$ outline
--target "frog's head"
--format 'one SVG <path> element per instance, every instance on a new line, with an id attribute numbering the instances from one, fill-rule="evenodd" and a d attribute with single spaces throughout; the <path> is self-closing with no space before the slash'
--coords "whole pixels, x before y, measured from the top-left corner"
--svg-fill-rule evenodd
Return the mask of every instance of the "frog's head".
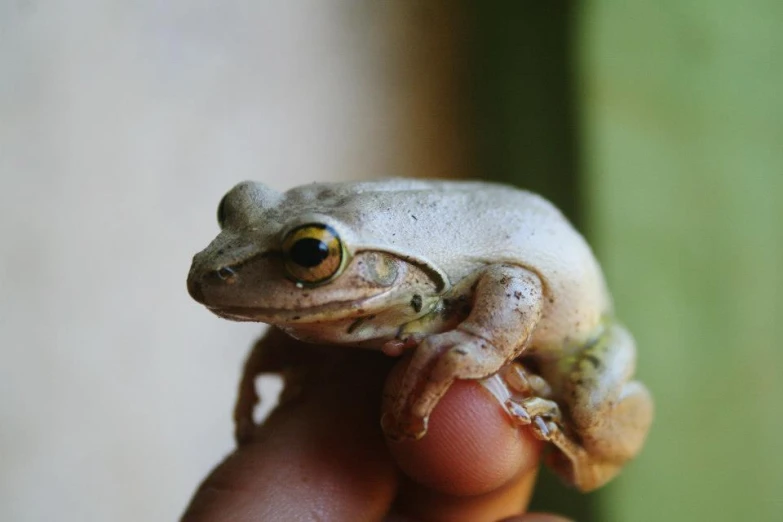
<path id="1" fill-rule="evenodd" d="M 219 316 L 237 321 L 257 321 L 279 326 L 302 338 L 330 342 L 357 342 L 392 335 L 398 327 L 426 313 L 436 301 L 443 285 L 437 273 L 399 253 L 370 248 L 358 248 L 360 231 L 328 211 L 323 194 L 279 194 L 258 183 L 245 182 L 232 189 L 220 202 L 217 217 L 222 231 L 209 246 L 194 257 L 187 283 L 190 296 Z"/>

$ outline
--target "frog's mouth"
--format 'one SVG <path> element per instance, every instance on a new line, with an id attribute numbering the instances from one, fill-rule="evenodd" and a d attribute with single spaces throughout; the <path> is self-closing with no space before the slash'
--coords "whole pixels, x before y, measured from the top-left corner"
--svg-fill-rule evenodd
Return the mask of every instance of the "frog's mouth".
<path id="1" fill-rule="evenodd" d="M 383 253 L 373 252 L 359 252 L 354 255 L 352 260 L 340 276 L 327 284 L 308 286 L 291 280 L 281 264 L 269 256 L 262 256 L 233 267 L 202 266 L 196 258 L 188 278 L 188 291 L 193 298 L 220 317 L 235 321 L 259 322 L 280 326 L 304 326 L 317 328 L 320 323 L 331 328 L 337 323 L 353 321 L 383 312 L 390 322 L 408 319 L 421 313 L 423 296 L 435 295 L 437 284 L 420 268 Z"/>
<path id="2" fill-rule="evenodd" d="M 402 296 L 394 296 L 394 290 L 390 289 L 376 295 L 360 300 L 335 301 L 323 304 L 294 309 L 267 307 L 239 306 L 206 306 L 210 311 L 218 316 L 229 320 L 243 322 L 260 322 L 280 326 L 289 325 L 319 323 L 330 323 L 356 319 L 375 313 L 379 310 L 395 306 Z"/>

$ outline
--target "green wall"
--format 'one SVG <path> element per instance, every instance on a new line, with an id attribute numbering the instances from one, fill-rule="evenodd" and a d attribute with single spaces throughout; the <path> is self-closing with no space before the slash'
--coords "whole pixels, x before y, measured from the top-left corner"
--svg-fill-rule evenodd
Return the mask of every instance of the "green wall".
<path id="1" fill-rule="evenodd" d="M 582 222 L 583 199 L 578 118 L 574 30 L 576 10 L 572 2 L 485 2 L 467 1 L 467 16 L 472 25 L 469 60 L 471 70 L 468 92 L 480 176 L 514 184 L 539 193 L 556 203 L 567 216 L 577 224 Z M 557 512 L 577 519 L 581 522 L 600 521 L 596 509 L 597 494 L 585 495 L 564 487 L 556 477 L 545 470 L 541 474 L 531 506 L 533 510 Z"/>
<path id="2" fill-rule="evenodd" d="M 557 202 L 589 238 L 603 264 L 616 301 L 617 314 L 638 338 L 639 375 L 653 391 L 657 408 L 655 424 L 642 455 L 611 485 L 587 497 L 567 491 L 545 475 L 533 507 L 559 511 L 582 521 L 783 521 L 783 306 L 783 1 L 728 2 L 716 0 L 640 2 L 596 0 L 581 2 L 466 2 L 473 29 L 470 101 L 481 174 L 536 190 Z"/>
<path id="3" fill-rule="evenodd" d="M 783 2 L 675 1 L 637 3 L 600 0 L 584 3 L 579 13 L 578 45 L 582 131 L 584 205 L 588 229 L 614 292 L 618 313 L 636 335 L 640 349 L 639 375 L 652 388 L 657 406 L 656 422 L 643 454 L 600 498 L 600 521 L 783 520 L 783 324 Z"/>

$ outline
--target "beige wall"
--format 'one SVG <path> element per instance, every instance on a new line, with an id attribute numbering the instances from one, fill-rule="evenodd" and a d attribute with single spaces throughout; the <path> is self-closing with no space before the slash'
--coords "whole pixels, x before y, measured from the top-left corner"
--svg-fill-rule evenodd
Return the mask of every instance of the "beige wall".
<path id="1" fill-rule="evenodd" d="M 145 521 L 176 519 L 198 481 L 232 445 L 229 413 L 240 362 L 260 326 L 231 324 L 213 317 L 187 297 L 184 283 L 191 256 L 217 232 L 214 213 L 219 198 L 234 182 L 252 177 L 282 188 L 318 179 L 358 178 L 391 173 L 454 173 L 454 165 L 427 151 L 442 150 L 432 123 L 452 124 L 452 116 L 436 102 L 448 82 L 438 82 L 437 64 L 429 63 L 429 82 L 412 96 L 410 86 L 416 61 L 392 43 L 409 19 L 359 2 L 187 2 L 113 2 L 4 2 L 0 6 L 0 308 L 0 520 Z M 411 110 L 417 113 L 416 129 L 402 131 Z M 429 137 L 422 145 L 416 132 Z"/>

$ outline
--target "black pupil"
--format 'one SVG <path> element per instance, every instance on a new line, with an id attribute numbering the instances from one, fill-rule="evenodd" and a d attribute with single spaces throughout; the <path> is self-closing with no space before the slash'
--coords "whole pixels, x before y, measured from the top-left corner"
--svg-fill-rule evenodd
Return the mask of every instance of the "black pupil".
<path id="1" fill-rule="evenodd" d="M 292 247 L 289 252 L 290 259 L 297 264 L 303 267 L 309 268 L 317 266 L 327 258 L 329 253 L 328 245 L 322 241 L 314 238 L 304 238 L 297 241 Z"/>

